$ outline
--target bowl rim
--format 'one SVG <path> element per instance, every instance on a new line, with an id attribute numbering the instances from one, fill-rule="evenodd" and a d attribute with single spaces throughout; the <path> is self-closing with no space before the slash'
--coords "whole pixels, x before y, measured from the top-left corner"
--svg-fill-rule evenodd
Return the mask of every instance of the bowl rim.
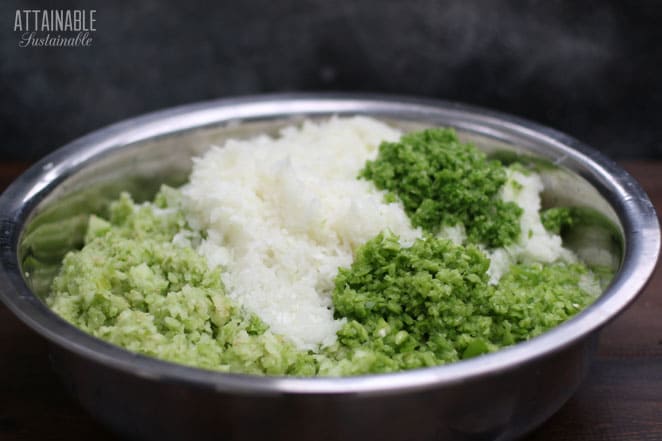
<path id="1" fill-rule="evenodd" d="M 595 150 L 560 132 L 519 117 L 454 102 L 408 96 L 353 93 L 285 93 L 218 99 L 179 106 L 131 118 L 94 131 L 63 146 L 37 162 L 14 181 L 0 197 L 0 299 L 23 322 L 51 343 L 85 358 L 140 377 L 163 381 L 192 384 L 224 392 L 243 394 L 380 394 L 460 383 L 514 369 L 537 359 L 557 352 L 596 332 L 630 304 L 641 291 L 653 273 L 660 252 L 660 229 L 655 209 L 641 186 L 618 165 Z M 492 137 L 512 136 L 534 140 L 559 152 L 558 164 L 583 164 L 583 169 L 575 171 L 599 189 L 617 214 L 624 228 L 624 255 L 621 267 L 611 284 L 597 301 L 568 321 L 532 339 L 486 355 L 445 365 L 393 373 L 343 377 L 315 377 L 311 378 L 262 376 L 218 372 L 181 365 L 133 353 L 88 335 L 60 318 L 32 293 L 23 279 L 18 258 L 18 246 L 23 227 L 34 209 L 58 184 L 102 155 L 143 140 L 210 126 L 257 120 L 304 116 L 351 115 L 357 114 L 430 122 L 435 119 L 451 119 L 456 128 Z"/>

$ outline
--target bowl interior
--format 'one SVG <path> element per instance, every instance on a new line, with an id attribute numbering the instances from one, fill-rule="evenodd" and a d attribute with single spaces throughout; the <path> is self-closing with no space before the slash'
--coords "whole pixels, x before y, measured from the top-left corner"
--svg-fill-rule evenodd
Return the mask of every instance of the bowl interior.
<path id="1" fill-rule="evenodd" d="M 150 199 L 162 184 L 176 186 L 185 182 L 192 166 L 192 158 L 201 154 L 212 145 L 222 145 L 225 140 L 233 138 L 250 138 L 261 134 L 275 135 L 285 126 L 299 123 L 305 118 L 298 114 L 278 117 L 223 121 L 152 136 L 126 143 L 120 142 L 70 169 L 55 180 L 50 191 L 32 209 L 20 235 L 18 251 L 22 273 L 28 286 L 43 300 L 65 254 L 82 246 L 87 220 L 90 214 L 104 215 L 110 202 L 123 191 L 128 191 L 139 201 Z M 581 155 L 570 156 L 565 150 L 554 148 L 547 141 L 506 130 L 474 125 L 453 118 L 425 120 L 418 115 L 416 119 L 377 114 L 381 120 L 406 132 L 434 126 L 450 126 L 455 128 L 462 139 L 471 142 L 491 156 L 506 162 L 520 161 L 533 167 L 541 174 L 546 187 L 542 195 L 543 207 L 565 206 L 574 207 L 582 214 L 581 221 L 564 233 L 564 241 L 591 265 L 617 270 L 623 259 L 624 241 L 624 225 L 607 198 L 609 193 L 585 172 Z M 308 118 L 329 118 L 331 113 L 308 116 Z"/>

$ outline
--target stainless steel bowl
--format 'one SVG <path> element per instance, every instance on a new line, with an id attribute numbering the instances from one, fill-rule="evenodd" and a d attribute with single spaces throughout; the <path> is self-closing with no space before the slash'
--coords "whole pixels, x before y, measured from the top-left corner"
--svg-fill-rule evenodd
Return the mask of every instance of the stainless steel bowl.
<path id="1" fill-rule="evenodd" d="M 219 100 L 184 106 L 131 119 L 95 132 L 66 145 L 30 168 L 0 196 L 0 298 L 20 319 L 50 342 L 53 365 L 70 391 L 91 414 L 123 436 L 142 439 L 295 439 L 342 440 L 514 439 L 530 431 L 558 410 L 577 388 L 587 371 L 600 328 L 626 308 L 642 289 L 655 267 L 660 245 L 660 230 L 654 210 L 644 191 L 625 171 L 599 153 L 556 131 L 514 117 L 447 102 L 407 98 L 364 95 L 320 95 L 290 94 Z M 576 249 L 580 254 L 588 241 L 593 248 L 597 245 L 615 261 L 619 271 L 606 291 L 594 304 L 569 321 L 540 336 L 495 353 L 449 365 L 392 374 L 339 378 L 273 378 L 219 373 L 192 368 L 137 355 L 87 335 L 54 315 L 41 300 L 64 252 L 79 245 L 87 212 L 103 212 L 106 203 L 125 188 L 145 198 L 151 196 L 161 182 L 181 183 L 192 165 L 189 157 L 229 137 L 243 137 L 275 130 L 298 119 L 357 114 L 370 115 L 405 129 L 429 126 L 453 126 L 462 137 L 495 154 L 530 155 L 543 165 L 544 204 L 586 206 L 607 220 L 592 230 L 579 231 Z M 61 234 L 57 246 L 47 240 L 54 232 Z"/>

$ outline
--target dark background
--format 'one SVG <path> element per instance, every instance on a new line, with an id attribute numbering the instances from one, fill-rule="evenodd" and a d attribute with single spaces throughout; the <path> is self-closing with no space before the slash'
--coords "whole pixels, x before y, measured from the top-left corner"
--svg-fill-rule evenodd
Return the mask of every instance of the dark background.
<path id="1" fill-rule="evenodd" d="M 280 91 L 356 91 L 407 94 L 466 102 L 526 117 L 566 132 L 616 158 L 662 158 L 662 1 L 589 1 L 369 0 L 361 1 L 333 0 L 145 1 L 6 1 L 0 3 L 0 159 L 31 161 L 85 133 L 124 118 L 165 107 L 211 98 Z M 13 31 L 15 9 L 97 9 L 93 46 L 86 48 L 18 48 L 20 33 Z"/>

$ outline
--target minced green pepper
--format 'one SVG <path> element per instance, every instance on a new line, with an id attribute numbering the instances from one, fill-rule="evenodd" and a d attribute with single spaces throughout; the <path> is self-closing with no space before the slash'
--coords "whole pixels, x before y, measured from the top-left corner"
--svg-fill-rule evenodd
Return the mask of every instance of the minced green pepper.
<path id="1" fill-rule="evenodd" d="M 443 226 L 465 225 L 469 241 L 484 244 L 490 247 L 501 247 L 514 242 L 520 234 L 519 218 L 523 210 L 515 204 L 498 199 L 498 191 L 506 181 L 505 169 L 500 162 L 488 159 L 485 154 L 470 144 L 460 142 L 453 129 L 429 129 L 423 131 L 406 134 L 397 142 L 384 142 L 380 144 L 378 157 L 373 161 L 368 161 L 359 176 L 372 181 L 378 188 L 389 191 L 389 200 L 400 199 L 414 226 L 418 226 L 434 234 Z"/>
<path id="2" fill-rule="evenodd" d="M 350 268 L 339 269 L 333 299 L 337 317 L 346 317 L 349 321 L 338 333 L 340 345 L 350 349 L 342 354 L 349 360 L 341 363 L 342 369 L 352 372 L 386 372 L 447 363 L 489 352 L 533 337 L 568 319 L 591 302 L 595 298 L 580 287 L 580 278 L 589 272 L 584 265 L 563 263 L 516 265 L 494 287 L 488 283 L 489 260 L 479 249 L 471 245 L 466 247 L 431 236 L 418 240 L 410 247 L 402 247 L 394 234 L 382 233 L 360 248 Z"/>

